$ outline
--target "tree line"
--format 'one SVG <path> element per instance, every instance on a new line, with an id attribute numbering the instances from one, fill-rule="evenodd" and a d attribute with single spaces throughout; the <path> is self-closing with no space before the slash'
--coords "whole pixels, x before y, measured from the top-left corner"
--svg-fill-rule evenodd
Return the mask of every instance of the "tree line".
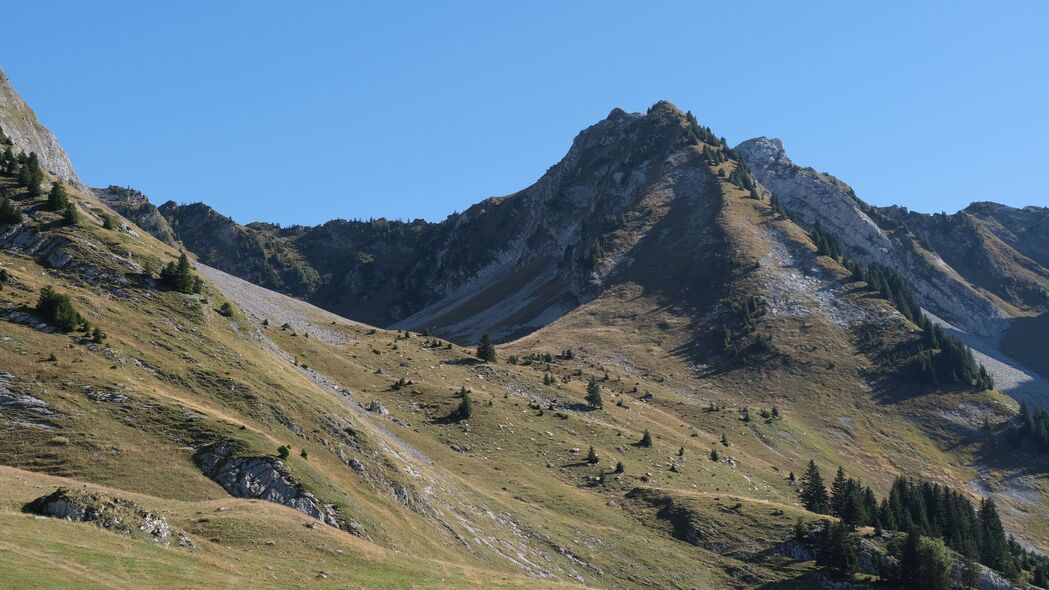
<path id="1" fill-rule="evenodd" d="M 829 231 L 817 219 L 810 236 L 817 248 L 817 254 L 827 256 L 842 264 L 851 272 L 853 281 L 863 281 L 870 289 L 889 302 L 906 318 L 920 327 L 923 336 L 910 365 L 911 373 L 923 382 L 966 385 L 986 390 L 995 388 L 993 379 L 982 364 L 976 362 L 970 349 L 959 339 L 946 333 L 941 326 L 931 321 L 921 309 L 907 281 L 898 272 L 879 264 L 863 265 L 847 256 L 839 239 Z"/>
<path id="2" fill-rule="evenodd" d="M 1044 586 L 1049 580 L 1049 558 L 1026 551 L 1014 539 L 1007 538 L 993 499 L 983 498 L 976 507 L 963 493 L 944 485 L 902 477 L 895 479 L 887 497 L 878 502 L 871 488 L 850 477 L 839 467 L 829 491 L 815 462 L 811 460 L 799 482 L 799 495 L 806 508 L 813 512 L 836 516 L 841 520 L 826 530 L 822 539 L 825 555 L 834 555 L 828 562 L 841 563 L 847 560 L 850 541 L 846 533 L 860 526 L 872 526 L 878 535 L 883 531 L 906 532 L 912 546 L 902 548 L 901 571 L 919 571 L 920 561 L 907 564 L 907 559 L 916 559 L 916 543 L 923 537 L 937 540 L 967 561 L 978 562 L 1001 573 L 1012 580 L 1019 580 L 1026 570 L 1034 584 Z M 845 532 L 833 529 L 839 525 Z"/>

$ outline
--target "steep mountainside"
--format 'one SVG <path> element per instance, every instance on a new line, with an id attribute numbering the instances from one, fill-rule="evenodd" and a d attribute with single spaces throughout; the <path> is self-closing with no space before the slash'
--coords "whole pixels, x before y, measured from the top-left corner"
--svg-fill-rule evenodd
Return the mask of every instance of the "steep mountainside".
<path id="1" fill-rule="evenodd" d="M 666 102 L 655 105 L 646 115 L 613 111 L 606 119 L 579 134 L 566 157 L 529 188 L 508 197 L 489 199 L 441 222 L 334 221 L 318 227 L 281 230 L 265 224 L 241 227 L 201 204 L 179 207 L 169 203 L 160 208 L 184 244 L 204 261 L 259 284 L 301 296 L 348 317 L 381 325 L 427 329 L 460 342 L 475 342 L 484 331 L 503 341 L 542 327 L 621 278 L 638 258 L 655 257 L 653 249 L 667 245 L 652 229 L 671 222 L 663 219 L 673 195 L 698 196 L 712 190 L 711 178 L 703 159 L 694 121 Z M 665 275 L 651 278 L 653 288 L 668 288 L 672 283 Z M 701 242 L 690 242 L 688 248 L 703 247 Z"/>
<path id="2" fill-rule="evenodd" d="M 618 112 L 580 134 L 568 156 L 533 186 L 509 197 L 487 201 L 441 223 L 333 222 L 315 229 L 236 224 L 205 206 L 165 204 L 157 211 L 186 248 L 264 282 L 281 281 L 291 293 L 330 298 L 331 305 L 472 341 L 483 328 L 506 339 L 485 362 L 473 350 L 415 330 L 373 328 L 191 260 L 119 214 L 157 221 L 133 192 L 79 190 L 44 172 L 40 187 L 24 186 L 26 159 L 2 162 L 0 191 L 20 213 L 0 220 L 0 441 L 0 586 L 344 588 L 827 588 L 839 584 L 824 548 L 849 546 L 864 577 L 890 588 L 900 585 L 904 527 L 945 540 L 959 580 L 967 539 L 998 572 L 974 567 L 982 585 L 1007 590 L 1038 579 L 1036 551 L 1049 551 L 1049 457 L 1024 432 L 1015 401 L 978 380 L 964 349 L 916 312 L 899 277 L 828 250 L 829 239 L 780 213 L 739 155 L 690 116 L 663 101 L 643 115 Z M 840 465 L 843 474 L 831 498 L 813 502 L 814 469 L 827 477 Z M 900 476 L 929 480 L 913 497 Z M 839 520 L 858 526 L 855 533 L 831 524 Z M 997 518 L 1017 542 L 1007 545 Z"/>
<path id="3" fill-rule="evenodd" d="M 759 182 L 771 191 L 799 222 L 810 228 L 817 222 L 822 223 L 840 238 L 854 257 L 867 262 L 875 262 L 895 269 L 909 280 L 923 305 L 938 315 L 969 331 L 986 336 L 997 334 L 1005 328 L 1007 313 L 1001 309 L 987 296 L 979 292 L 962 276 L 936 253 L 925 248 L 906 225 L 888 222 L 873 208 L 859 200 L 851 188 L 832 176 L 799 166 L 789 159 L 780 141 L 763 137 L 744 142 L 736 148 L 747 161 Z"/>
<path id="4" fill-rule="evenodd" d="M 0 127 L 11 140 L 17 150 L 27 153 L 36 153 L 43 168 L 60 179 L 78 188 L 83 188 L 83 184 L 79 180 L 67 155 L 53 134 L 38 121 L 34 112 L 17 93 L 4 72 L 0 68 Z"/>

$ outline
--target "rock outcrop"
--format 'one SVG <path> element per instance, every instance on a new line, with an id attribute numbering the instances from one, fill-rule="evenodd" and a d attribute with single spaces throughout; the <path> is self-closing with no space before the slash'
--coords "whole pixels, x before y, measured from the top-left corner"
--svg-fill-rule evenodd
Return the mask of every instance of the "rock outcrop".
<path id="1" fill-rule="evenodd" d="M 756 179 L 779 200 L 796 221 L 810 229 L 818 221 L 839 237 L 850 255 L 866 263 L 877 263 L 896 270 L 909 281 L 922 306 L 968 331 L 987 336 L 998 334 L 1008 326 L 1007 313 L 975 289 L 936 254 L 921 247 L 918 241 L 905 227 L 887 228 L 880 226 L 875 210 L 859 200 L 850 187 L 830 175 L 796 165 L 789 158 L 779 140 L 762 137 L 746 141 L 735 148 L 751 169 Z"/>
<path id="2" fill-rule="evenodd" d="M 15 150 L 27 153 L 35 152 L 43 168 L 61 180 L 75 187 L 83 189 L 84 185 L 77 176 L 66 153 L 53 134 L 38 121 L 36 115 L 15 90 L 4 72 L 0 69 L 0 128 L 12 140 Z"/>
<path id="3" fill-rule="evenodd" d="M 179 243 L 174 231 L 166 219 L 160 212 L 156 206 L 149 202 L 148 198 L 138 190 L 112 185 L 104 189 L 94 189 L 95 194 L 115 211 L 166 244 L 177 247 Z"/>
<path id="4" fill-rule="evenodd" d="M 146 538 L 155 543 L 169 545 L 174 538 L 178 545 L 193 548 L 196 544 L 184 533 L 172 530 L 164 517 L 145 509 L 134 502 L 123 498 L 111 497 L 88 491 L 61 487 L 51 493 L 40 497 L 28 503 L 23 507 L 23 511 L 28 513 L 78 522 L 89 522 L 105 529 L 135 537 Z"/>
<path id="5" fill-rule="evenodd" d="M 345 528 L 334 505 L 322 503 L 315 495 L 304 489 L 302 485 L 289 474 L 282 461 L 271 457 L 257 456 L 238 456 L 239 449 L 231 444 L 217 443 L 201 448 L 194 456 L 194 461 L 206 476 L 218 483 L 231 495 L 239 498 L 260 499 L 290 507 L 332 526 Z"/>

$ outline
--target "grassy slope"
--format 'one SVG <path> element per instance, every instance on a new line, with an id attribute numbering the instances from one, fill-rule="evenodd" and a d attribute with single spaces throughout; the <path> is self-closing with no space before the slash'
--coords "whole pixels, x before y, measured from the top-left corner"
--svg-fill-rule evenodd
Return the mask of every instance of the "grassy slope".
<path id="1" fill-rule="evenodd" d="M 19 390 L 43 399 L 63 414 L 55 431 L 0 421 L 7 465 L 103 485 L 165 514 L 202 546 L 196 553 L 122 540 L 88 525 L 34 519 L 17 513 L 18 506 L 59 484 L 53 477 L 11 469 L 0 470 L 0 521 L 4 540 L 0 578 L 64 583 L 72 576 L 118 588 L 145 571 L 160 585 L 220 585 L 248 581 L 264 586 L 355 584 L 372 587 L 536 584 L 514 561 L 563 579 L 601 586 L 720 587 L 793 580 L 803 586 L 807 569 L 754 565 L 749 579 L 740 578 L 742 563 L 786 537 L 801 510 L 786 475 L 814 457 L 828 473 L 839 463 L 883 493 L 895 474 L 923 475 L 965 489 L 978 475 L 970 465 L 984 435 L 944 413 L 972 406 L 998 420 L 1009 414 L 1008 402 L 996 393 L 906 397 L 876 368 L 876 348 L 819 317 L 768 316 L 759 327 L 773 336 L 773 353 L 727 362 L 717 357 L 710 336 L 688 319 L 760 286 L 760 276 L 741 270 L 697 310 L 674 309 L 654 291 L 627 280 L 548 327 L 500 349 L 501 357 L 574 348 L 576 358 L 523 366 L 475 364 L 469 350 L 428 348 L 425 340 L 316 316 L 313 338 L 238 312 L 232 322 L 214 312 L 224 296 L 209 285 L 206 301 L 131 285 L 125 299 L 5 250 L 0 259 L 16 278 L 0 295 L 3 308 L 32 304 L 40 287 L 53 282 L 72 294 L 79 309 L 109 334 L 110 351 L 5 321 L 0 362 Z M 283 442 L 294 447 L 288 468 L 312 490 L 364 524 L 376 545 L 329 528 L 307 529 L 304 516 L 271 504 L 233 500 L 191 466 L 190 446 L 222 437 L 237 440 L 249 453 L 270 454 Z M 725 188 L 716 216 L 744 270 L 769 248 L 766 229 L 773 223 L 804 249 L 812 247 L 791 223 L 770 220 L 766 205 Z M 731 544 L 728 550 L 683 543 L 650 505 L 626 496 L 637 488 L 656 488 L 681 502 Z M 76 235 L 118 252 L 166 260 L 175 253 L 155 240 L 107 231 L 85 218 Z M 1006 522 L 1044 549 L 1049 543 L 1044 521 L 1026 515 L 1046 513 L 1042 479 L 1028 504 L 1001 494 Z M 475 414 L 468 423 L 442 423 L 458 402 L 453 393 L 464 385 L 473 391 Z M 580 409 L 589 376 L 601 379 L 606 409 L 592 412 Z M 82 393 L 84 387 L 130 392 L 126 403 L 95 402 Z M 885 312 L 884 304 L 855 289 L 845 290 L 855 305 Z M 360 411 L 371 400 L 381 401 L 401 423 Z M 340 451 L 365 463 L 368 476 L 356 474 L 337 457 Z M 784 418 L 766 424 L 756 412 L 776 404 Z M 393 497 L 392 485 L 403 486 L 411 499 L 406 508 Z M 633 445 L 647 429 L 656 441 L 651 450 Z M 351 392 L 349 402 L 321 380 L 322 375 Z M 589 445 L 602 458 L 596 466 L 581 461 Z M 333 421 L 357 433 L 348 439 L 328 426 Z M 711 447 L 736 464 L 708 460 Z M 626 467 L 622 476 L 608 474 L 618 460 Z M 755 420 L 742 422 L 741 408 L 750 407 Z M 310 367 L 293 366 L 275 347 Z M 391 386 L 401 376 L 413 383 L 398 390 Z M 542 385 L 547 371 L 557 379 L 553 386 Z M 906 337 L 887 328 L 884 338 Z M 842 270 L 824 259 L 828 273 Z M 985 473 L 993 487 L 1002 479 Z M 705 411 L 711 400 L 722 410 Z"/>

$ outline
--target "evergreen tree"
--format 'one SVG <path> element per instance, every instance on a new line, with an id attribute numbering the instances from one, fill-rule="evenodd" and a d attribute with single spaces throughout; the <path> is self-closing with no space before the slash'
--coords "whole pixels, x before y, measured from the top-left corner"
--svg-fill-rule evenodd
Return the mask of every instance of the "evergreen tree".
<path id="1" fill-rule="evenodd" d="M 820 472 L 813 460 L 810 460 L 805 473 L 802 476 L 800 494 L 803 505 L 809 510 L 816 513 L 825 514 L 829 511 L 829 498 Z"/>
<path id="2" fill-rule="evenodd" d="M 481 340 L 477 348 L 476 354 L 478 358 L 488 363 L 494 363 L 497 359 L 496 350 L 489 334 L 482 334 Z"/>
<path id="3" fill-rule="evenodd" d="M 953 555 L 940 539 L 922 536 L 918 538 L 917 549 L 917 557 L 918 567 L 910 572 L 910 587 L 922 590 L 952 590 L 952 579 L 951 574 L 953 563 Z"/>
<path id="4" fill-rule="evenodd" d="M 161 271 L 160 278 L 161 283 L 169 289 L 183 293 L 189 294 L 198 291 L 197 283 L 197 279 L 193 274 L 186 252 L 182 252 L 177 263 L 173 262 L 169 262 Z"/>
<path id="5" fill-rule="evenodd" d="M 23 216 L 20 208 L 11 201 L 5 194 L 0 197 L 0 225 L 7 224 L 13 224 L 21 222 Z"/>
<path id="6" fill-rule="evenodd" d="M 843 509 L 845 503 L 846 487 L 847 482 L 845 472 L 843 467 L 839 466 L 834 479 L 832 482 L 830 490 L 830 508 L 831 514 L 841 517 Z"/>
<path id="7" fill-rule="evenodd" d="M 62 218 L 64 223 L 68 225 L 76 224 L 79 220 L 79 213 L 75 207 L 71 202 L 68 202 L 66 206 L 62 211 Z"/>
<path id="8" fill-rule="evenodd" d="M 1011 558 L 1008 551 L 1008 546 L 1003 527 L 996 509 L 993 499 L 985 498 L 980 503 L 978 518 L 979 535 L 978 533 L 980 561 L 985 565 L 999 571 L 1006 572 L 1010 567 Z"/>
<path id="9" fill-rule="evenodd" d="M 450 417 L 452 420 L 457 421 L 465 420 L 471 418 L 472 414 L 472 401 L 469 390 L 462 386 L 459 393 L 460 397 L 460 403 Z"/>
<path id="10" fill-rule="evenodd" d="M 718 462 L 719 460 L 719 455 L 717 449 L 712 449 L 710 453 L 710 457 L 711 461 Z"/>
<path id="11" fill-rule="evenodd" d="M 55 292 L 51 286 L 46 286 L 41 290 L 35 310 L 45 321 L 66 332 L 74 331 L 83 321 L 81 316 L 75 309 L 69 296 Z"/>
<path id="12" fill-rule="evenodd" d="M 592 409 L 600 409 L 604 407 L 599 385 L 595 379 L 591 378 L 587 386 L 586 393 L 586 400 Z"/>
<path id="13" fill-rule="evenodd" d="M 593 446 L 590 446 L 587 454 L 586 461 L 587 463 L 592 465 L 598 463 L 599 459 Z"/>
<path id="14" fill-rule="evenodd" d="M 846 526 L 841 521 L 829 525 L 823 534 L 817 555 L 817 563 L 828 568 L 836 577 L 850 580 L 857 570 L 857 557 L 851 536 Z"/>
<path id="15" fill-rule="evenodd" d="M 644 447 L 652 447 L 653 441 L 650 432 L 646 429 L 641 439 L 638 444 L 639 446 Z"/>
<path id="16" fill-rule="evenodd" d="M 69 207 L 70 203 L 68 195 L 63 185 L 59 182 L 55 182 L 52 186 L 47 198 L 47 208 L 52 211 L 61 212 L 65 210 Z"/>

